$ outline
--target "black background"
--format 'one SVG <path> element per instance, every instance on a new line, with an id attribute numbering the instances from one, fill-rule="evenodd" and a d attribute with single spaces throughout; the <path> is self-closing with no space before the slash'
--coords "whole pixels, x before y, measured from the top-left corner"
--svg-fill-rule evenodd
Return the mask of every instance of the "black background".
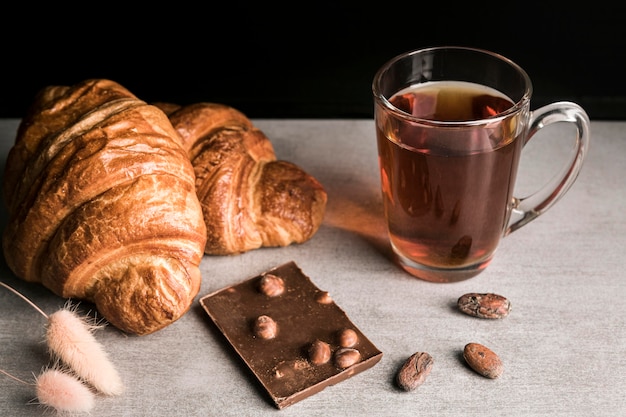
<path id="1" fill-rule="evenodd" d="M 237 108 L 253 118 L 372 118 L 371 81 L 377 68 L 397 54 L 417 48 L 441 45 L 459 45 L 488 49 L 507 56 L 526 69 L 534 83 L 533 108 L 558 100 L 571 100 L 580 103 L 594 120 L 626 119 L 626 29 L 626 14 L 622 5 L 558 3 L 531 3 L 527 2 L 444 4 L 380 1 L 372 3 L 340 1 L 336 2 L 286 3 L 274 6 L 263 2 L 209 2 L 136 5 L 111 3 L 62 9 L 59 5 L 16 5 L 13 12 L 4 12 L 1 28 L 3 42 L 0 105 L 0 117 L 22 117 L 37 91 L 48 84 L 69 85 L 88 78 L 109 78 L 122 84 L 143 100 L 176 102 L 182 105 L 202 101 L 220 102 Z"/>

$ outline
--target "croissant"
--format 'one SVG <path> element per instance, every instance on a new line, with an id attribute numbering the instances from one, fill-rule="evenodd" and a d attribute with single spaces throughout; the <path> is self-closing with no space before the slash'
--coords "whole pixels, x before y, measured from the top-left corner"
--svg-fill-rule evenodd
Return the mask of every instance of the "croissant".
<path id="1" fill-rule="evenodd" d="M 2 237 L 3 250 L 8 266 L 18 277 L 30 282 L 39 282 L 59 296 L 92 301 L 103 317 L 122 331 L 142 335 L 157 331 L 177 320 L 188 310 L 200 287 L 201 277 L 199 267 L 206 239 L 206 230 L 199 201 L 196 195 L 194 171 L 176 132 L 163 111 L 138 99 L 124 87 L 110 80 L 93 79 L 70 86 L 50 86 L 42 90 L 19 125 L 15 142 L 8 155 L 3 180 L 3 191 L 9 214 L 9 220 Z"/>
<path id="2" fill-rule="evenodd" d="M 169 103 L 154 103 L 167 113 L 172 124 L 179 134 L 194 168 L 196 179 L 196 191 L 201 204 L 207 229 L 207 240 L 204 252 L 210 255 L 225 255 L 241 253 L 262 247 L 278 247 L 307 241 L 318 231 L 323 219 L 328 195 L 318 180 L 293 163 L 277 159 L 270 139 L 241 112 L 227 105 L 207 102 L 181 106 Z"/>

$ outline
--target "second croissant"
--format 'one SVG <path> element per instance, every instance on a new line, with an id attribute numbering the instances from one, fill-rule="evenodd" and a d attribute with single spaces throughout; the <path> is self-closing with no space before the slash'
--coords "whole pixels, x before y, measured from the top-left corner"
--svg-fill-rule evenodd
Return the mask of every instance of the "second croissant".
<path id="1" fill-rule="evenodd" d="M 227 105 L 212 103 L 198 103 L 181 107 L 166 103 L 156 103 L 169 117 L 174 127 L 182 138 L 183 147 L 187 150 L 196 175 L 196 189 L 207 228 L 206 255 L 227 255 L 241 253 L 262 247 L 277 247 L 307 241 L 316 233 L 322 222 L 327 201 L 327 193 L 318 180 L 293 163 L 277 159 L 269 138 L 241 112 Z"/>

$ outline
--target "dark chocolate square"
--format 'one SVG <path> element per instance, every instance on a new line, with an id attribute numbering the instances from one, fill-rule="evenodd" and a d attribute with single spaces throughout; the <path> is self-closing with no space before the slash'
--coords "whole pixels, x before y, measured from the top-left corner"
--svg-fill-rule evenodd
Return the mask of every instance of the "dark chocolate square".
<path id="1" fill-rule="evenodd" d="M 319 290 L 294 262 L 289 262 L 238 284 L 224 288 L 201 298 L 200 303 L 218 328 L 265 389 L 277 407 L 282 409 L 374 366 L 382 357 L 382 353 L 352 322 L 326 291 Z M 311 357 L 311 348 L 315 341 L 317 346 L 326 346 Z M 260 284 L 269 281 L 270 289 L 264 290 Z M 261 329 L 255 324 L 259 317 L 263 317 Z M 276 294 L 275 289 L 284 289 L 282 293 Z"/>

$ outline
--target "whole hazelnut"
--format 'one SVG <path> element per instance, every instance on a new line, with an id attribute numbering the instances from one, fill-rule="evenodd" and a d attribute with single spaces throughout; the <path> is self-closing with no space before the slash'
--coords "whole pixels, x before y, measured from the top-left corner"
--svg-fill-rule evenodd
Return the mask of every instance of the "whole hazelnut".
<path id="1" fill-rule="evenodd" d="M 308 350 L 309 358 L 312 363 L 316 365 L 321 365 L 328 362 L 331 356 L 331 350 L 329 344 L 320 340 L 316 340 L 316 341 L 312 343 Z"/>
<path id="2" fill-rule="evenodd" d="M 347 368 L 355 364 L 360 360 L 361 356 L 359 351 L 355 349 L 351 348 L 341 348 L 335 352 L 334 361 L 335 365 L 340 368 Z"/>
<path id="3" fill-rule="evenodd" d="M 259 290 L 264 294 L 270 297 L 275 297 L 280 295 L 284 292 L 285 288 L 284 280 L 282 278 L 272 274 L 266 274 L 259 280 Z"/>
<path id="4" fill-rule="evenodd" d="M 358 336 L 356 332 L 352 329 L 346 328 L 339 332 L 338 337 L 339 345 L 343 347 L 351 347 L 355 346 L 358 341 Z"/>
<path id="5" fill-rule="evenodd" d="M 277 323 L 270 317 L 266 315 L 261 315 L 255 320 L 254 327 L 254 331 L 255 335 L 263 339 L 272 339 L 277 336 L 278 328 Z"/>

